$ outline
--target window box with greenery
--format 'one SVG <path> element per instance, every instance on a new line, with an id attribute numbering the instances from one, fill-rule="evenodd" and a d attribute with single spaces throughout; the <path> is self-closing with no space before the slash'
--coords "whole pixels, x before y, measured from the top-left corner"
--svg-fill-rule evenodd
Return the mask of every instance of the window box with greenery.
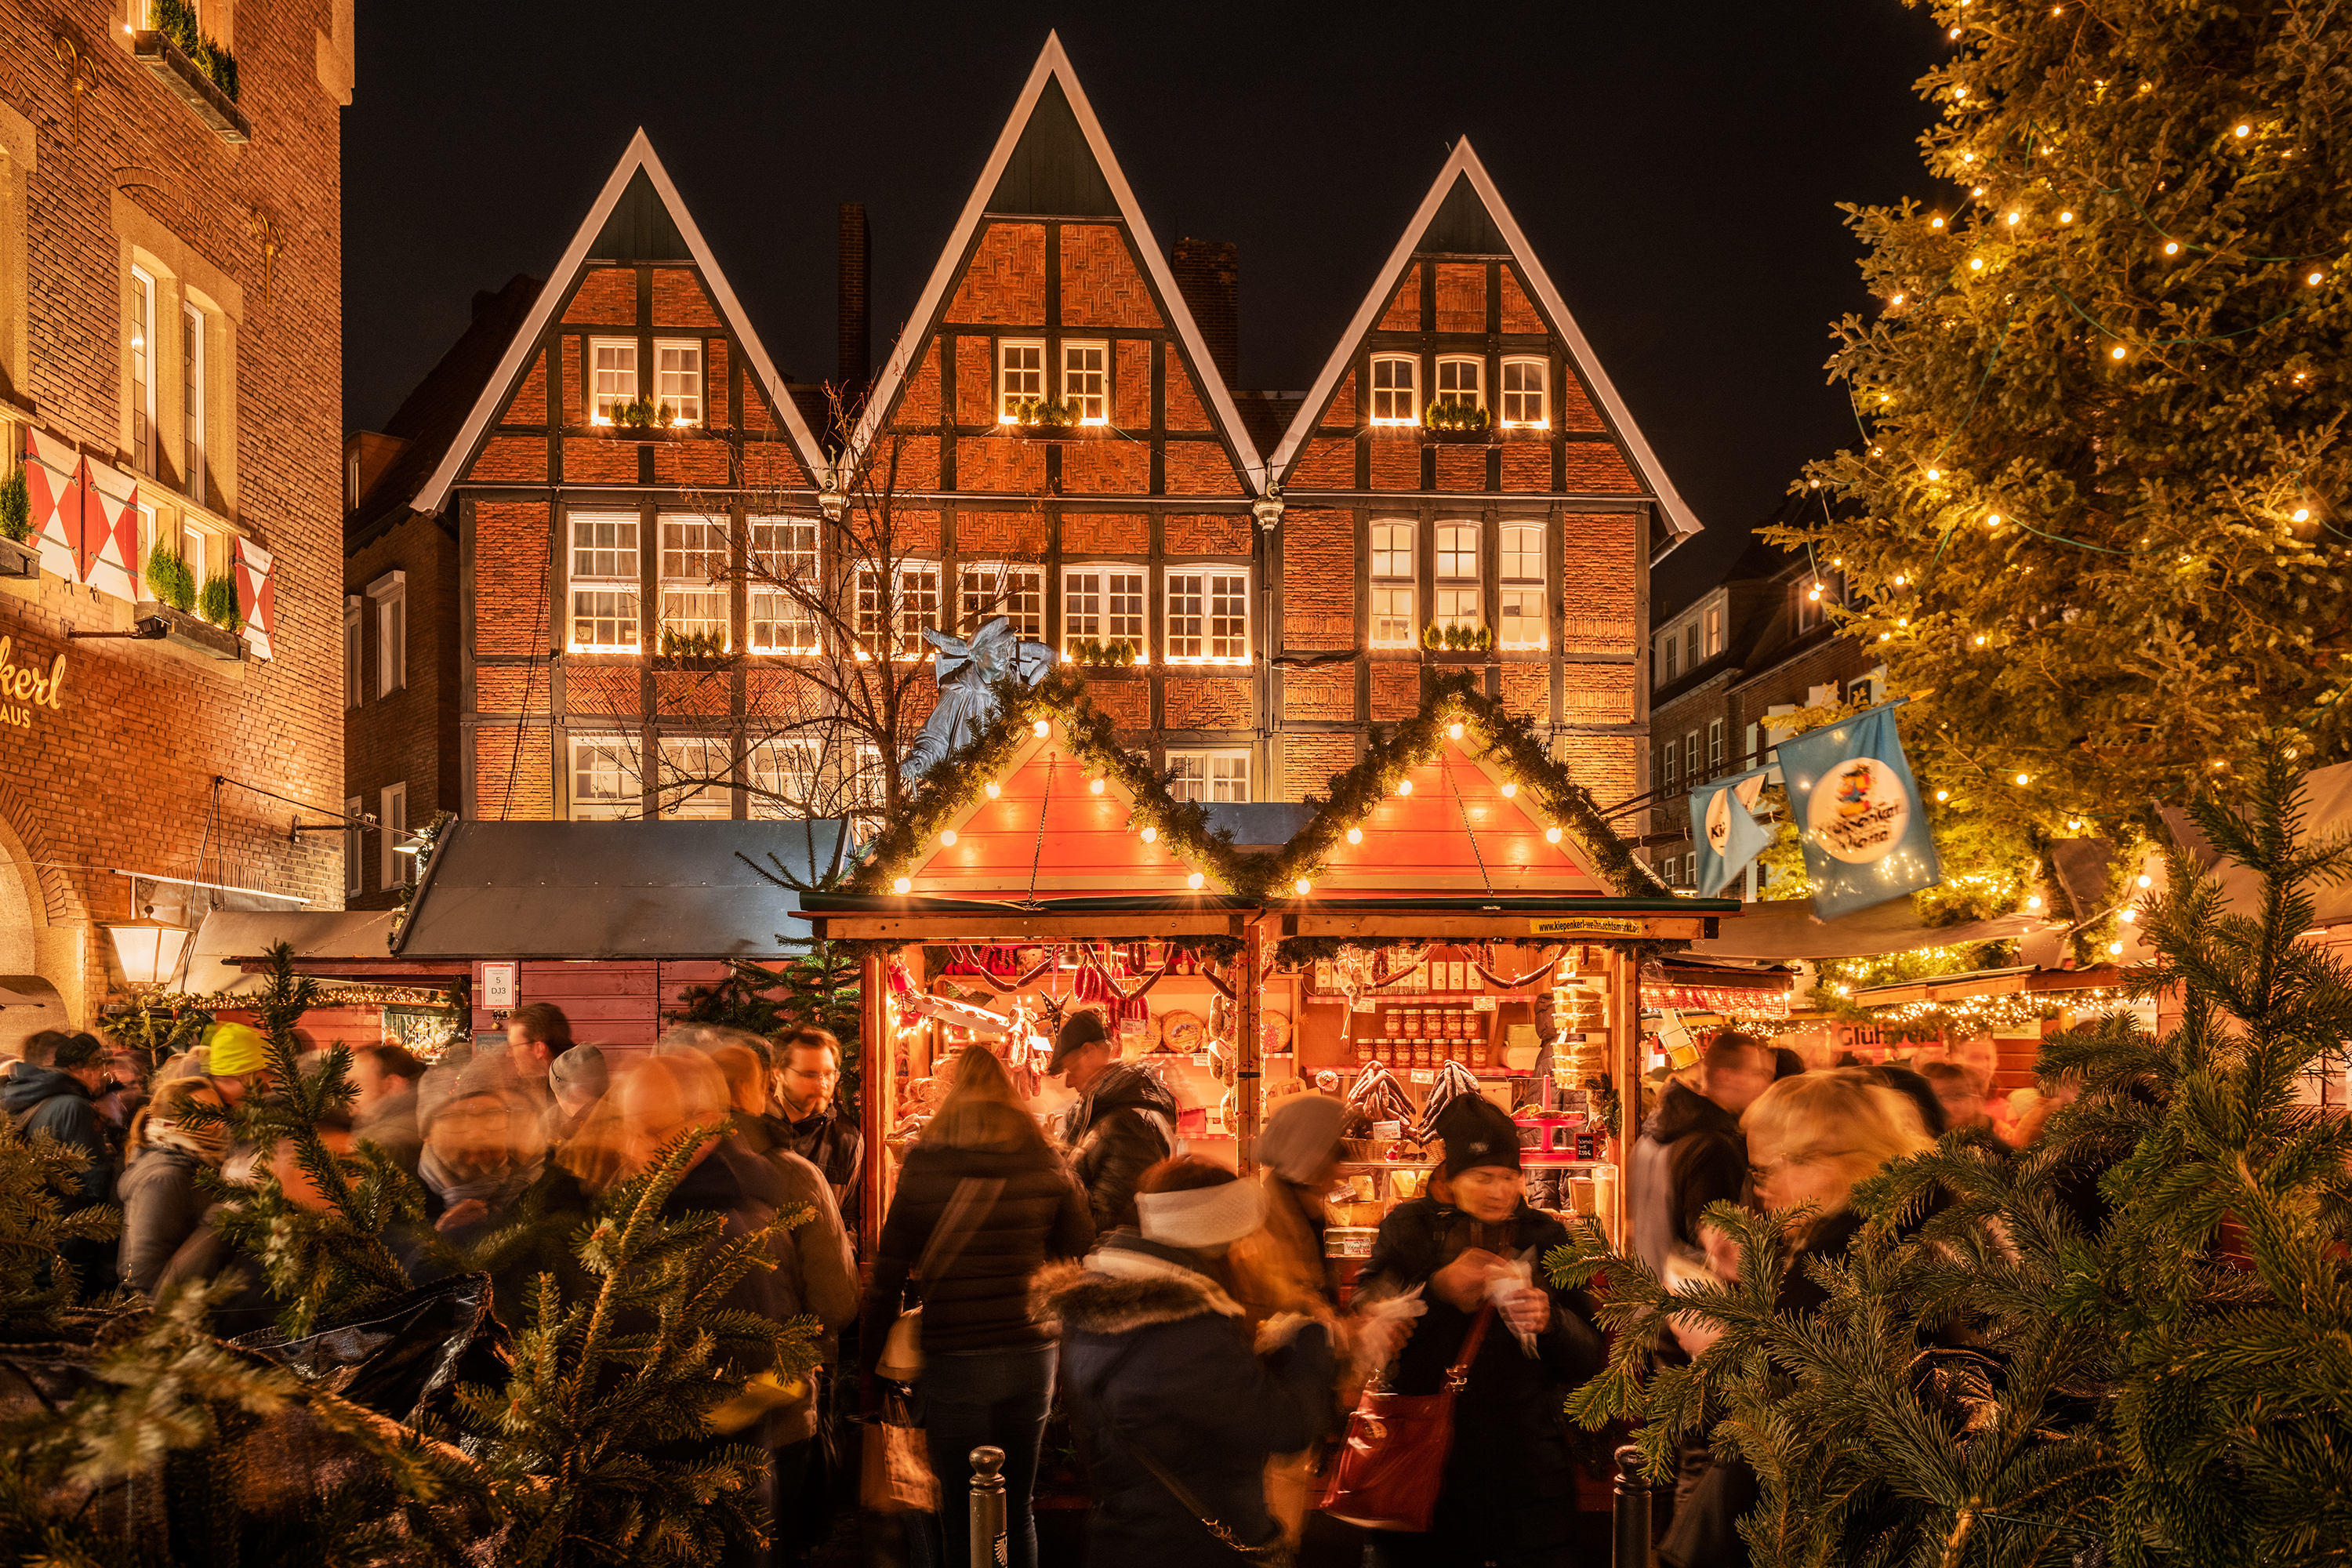
<path id="1" fill-rule="evenodd" d="M 1068 647 L 1069 662 L 1090 668 L 1128 668 L 1139 661 L 1139 651 L 1136 644 L 1127 639 L 1116 639 L 1107 642 L 1092 638 L 1082 638 L 1073 641 Z"/>
<path id="2" fill-rule="evenodd" d="M 668 670 L 714 671 L 730 667 L 736 660 L 728 645 L 725 632 L 682 632 L 665 626 L 660 633 L 659 649 L 655 668 Z"/>
<path id="3" fill-rule="evenodd" d="M 1473 404 L 1442 401 L 1431 404 L 1423 412 L 1423 427 L 1424 437 L 1431 441 L 1443 444 L 1491 444 L 1493 440 L 1493 422 L 1487 408 Z"/>
<path id="4" fill-rule="evenodd" d="M 1422 647 L 1439 653 L 1483 653 L 1491 651 L 1494 646 L 1491 630 L 1484 626 L 1471 626 L 1454 624 L 1432 625 L 1423 627 L 1421 636 Z"/>
<path id="5" fill-rule="evenodd" d="M 1048 397 L 1019 400 L 1012 404 L 1007 416 L 1000 422 L 999 429 L 1007 434 L 1032 439 L 1064 440 L 1089 438 L 1108 433 L 1107 423 L 1084 421 L 1082 405 L 1077 399 L 1059 400 Z"/>
<path id="6" fill-rule="evenodd" d="M 687 434 L 692 426 L 678 416 L 670 404 L 642 396 L 632 402 L 612 404 L 608 414 L 591 416 L 590 424 L 594 432 L 622 438 L 637 440 Z"/>
<path id="7" fill-rule="evenodd" d="M 38 546 L 32 542 L 29 490 L 21 465 L 12 467 L 0 480 L 0 578 L 37 579 L 39 574 Z"/>
<path id="8" fill-rule="evenodd" d="M 133 33 L 133 56 L 226 142 L 241 143 L 251 141 L 251 123 L 237 107 L 239 89 L 236 57 L 200 29 L 194 10 L 183 0 L 150 0 L 149 15 L 153 29 Z"/>
<path id="9" fill-rule="evenodd" d="M 244 659 L 247 650 L 233 579 L 225 574 L 207 579 L 200 592 L 192 569 L 185 560 L 159 544 L 151 552 L 143 574 L 153 599 L 136 604 L 133 614 L 141 619 L 159 619 L 166 628 L 163 640 L 226 659 Z"/>

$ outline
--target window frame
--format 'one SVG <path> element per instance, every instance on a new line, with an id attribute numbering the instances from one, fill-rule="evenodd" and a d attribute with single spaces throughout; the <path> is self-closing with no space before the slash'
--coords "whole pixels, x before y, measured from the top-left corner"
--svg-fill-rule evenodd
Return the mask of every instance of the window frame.
<path id="1" fill-rule="evenodd" d="M 656 646 L 658 651 L 660 637 L 672 629 L 674 621 L 692 620 L 698 626 L 711 624 L 710 616 L 673 617 L 673 600 L 691 595 L 705 600 L 715 597 L 719 602 L 718 626 L 729 654 L 737 651 L 732 617 L 732 595 L 729 585 L 735 543 L 730 518 L 692 512 L 657 512 L 656 521 L 657 538 Z M 698 561 L 718 557 L 717 574 L 696 577 L 690 570 L 673 574 L 669 570 L 674 555 L 684 568 Z M 672 528 L 706 530 L 700 545 L 681 544 L 674 551 L 670 542 Z M 714 537 L 719 541 L 715 549 L 709 541 Z"/>
<path id="2" fill-rule="evenodd" d="M 1717 718 L 1709 721 L 1706 732 L 1706 757 L 1710 775 L 1721 772 L 1725 764 L 1725 721 Z"/>
<path id="3" fill-rule="evenodd" d="M 747 816 L 753 820 L 800 820 L 807 817 L 817 801 L 821 752 L 815 740 L 798 737 L 782 737 L 755 742 L 746 748 L 742 774 L 747 795 Z M 761 762 L 767 754 L 796 753 L 805 758 L 804 769 L 798 775 L 805 784 L 797 796 L 785 787 L 791 775 L 782 768 L 762 772 Z M 761 780 L 773 775 L 777 785 L 772 790 Z M 797 812 L 784 809 L 787 805 L 797 808 Z"/>
<path id="4" fill-rule="evenodd" d="M 1419 635 L 1417 577 L 1418 523 L 1414 520 L 1388 518 L 1372 520 L 1368 535 L 1369 594 L 1368 645 L 1383 647 L 1412 647 Z"/>
<path id="5" fill-rule="evenodd" d="M 345 867 L 345 894 L 347 899 L 361 896 L 365 892 L 364 827 L 357 826 L 363 814 L 363 796 L 354 795 L 345 797 L 344 811 L 345 826 L 343 831 Z"/>
<path id="6" fill-rule="evenodd" d="M 1012 621 L 1016 638 L 1041 643 L 1045 642 L 1047 568 L 1041 563 L 981 560 L 958 563 L 956 635 L 970 637 L 986 621 L 1001 616 Z M 1016 611 L 1013 605 L 1016 595 L 1026 596 L 1012 586 L 1015 578 L 1034 579 L 1034 611 Z M 988 585 L 992 580 L 996 587 L 992 593 Z"/>
<path id="7" fill-rule="evenodd" d="M 943 569 L 940 561 L 926 558 L 905 558 L 889 567 L 892 585 L 887 596 L 868 584 L 877 584 L 881 569 L 873 563 L 859 563 L 852 576 L 851 623 L 856 644 L 855 658 L 869 661 L 881 652 L 877 643 L 883 632 L 883 618 L 889 619 L 890 658 L 909 662 L 928 657 L 929 647 L 920 632 L 937 626 Z M 930 575 L 929 619 L 909 621 L 910 597 L 904 582 L 908 576 Z M 870 606 L 864 602 L 870 592 L 876 600 Z"/>
<path id="8" fill-rule="evenodd" d="M 1168 787 L 1172 799 L 1211 804 L 1252 801 L 1253 773 L 1250 747 L 1181 747 L 1166 751 Z M 1197 780 L 1179 777 L 1179 763 L 1202 764 L 1203 771 Z M 1218 763 L 1238 763 L 1239 779 L 1218 777 L 1216 769 Z M 1219 795 L 1216 792 L 1221 784 L 1231 785 L 1238 783 L 1239 795 Z M 1189 793 L 1191 786 L 1196 783 L 1203 787 L 1204 794 Z"/>
<path id="9" fill-rule="evenodd" d="M 589 423 L 593 426 L 610 426 L 615 423 L 609 410 L 612 398 L 625 404 L 636 402 L 643 396 L 644 378 L 637 339 L 589 335 L 583 343 L 584 398 Z M 596 362 L 599 352 L 605 348 L 627 350 L 629 394 L 624 398 L 599 389 L 598 379 L 608 372 Z M 617 368 L 609 374 L 624 374 Z"/>
<path id="10" fill-rule="evenodd" d="M 206 504 L 206 426 L 208 366 L 205 358 L 205 312 L 183 298 L 180 319 L 183 331 L 183 416 L 182 420 L 183 491 L 194 503 Z"/>
<path id="11" fill-rule="evenodd" d="M 1660 672 L 1657 684 L 1662 686 L 1673 683 L 1680 677 L 1679 664 L 1680 646 L 1679 628 L 1670 626 L 1665 633 L 1658 651 L 1661 657 Z"/>
<path id="12" fill-rule="evenodd" d="M 1252 661 L 1251 571 L 1246 564 L 1203 562 L 1169 563 L 1163 570 L 1161 595 L 1163 658 L 1166 664 L 1213 667 L 1246 666 Z M 1213 651 L 1221 640 L 1215 629 L 1221 617 L 1215 607 L 1224 593 L 1214 584 L 1221 579 L 1239 580 L 1238 650 L 1226 655 Z M 1179 615 L 1177 597 L 1181 580 L 1197 580 L 1198 610 L 1188 616 Z M 1186 637 L 1179 628 L 1186 619 L 1197 619 L 1198 630 L 1184 639 L 1199 643 L 1200 652 L 1181 655 L 1176 651 L 1180 638 Z"/>
<path id="13" fill-rule="evenodd" d="M 1428 623 L 1432 627 L 1459 627 L 1475 631 L 1486 625 L 1482 576 L 1483 529 L 1480 523 L 1456 519 L 1437 521 L 1433 529 L 1433 587 Z"/>
<path id="14" fill-rule="evenodd" d="M 724 733 L 666 733 L 656 736 L 655 819 L 688 821 L 731 820 L 736 773 L 731 738 Z M 714 746 L 725 753 L 724 782 L 688 785 L 662 784 L 664 772 L 690 773 L 689 770 L 675 767 L 670 761 L 673 751 L 700 748 L 707 764 Z M 688 802 L 707 798 L 714 809 L 680 810 Z M 695 772 L 712 773 L 721 770 L 707 766 Z"/>
<path id="15" fill-rule="evenodd" d="M 1660 788 L 1666 791 L 1675 790 L 1680 784 L 1680 742 L 1669 737 L 1661 748 L 1660 760 Z"/>
<path id="16" fill-rule="evenodd" d="M 997 423 L 1016 426 L 1020 421 L 1013 406 L 1019 401 L 1040 401 L 1048 395 L 1048 372 L 1047 345 L 1044 337 L 995 339 L 994 359 Z M 1008 383 L 1015 368 L 1006 363 L 1009 353 L 1015 350 L 1034 350 L 1038 357 L 1035 366 L 1018 366 L 1018 373 L 1025 378 L 1034 372 L 1036 379 L 1034 391 L 1013 392 Z"/>
<path id="17" fill-rule="evenodd" d="M 1067 660 L 1078 640 L 1090 639 L 1108 647 L 1123 641 L 1133 644 L 1136 667 L 1149 665 L 1150 576 L 1148 565 L 1134 563 L 1085 562 L 1063 567 L 1061 656 Z M 1113 575 L 1134 579 L 1133 635 L 1111 629 L 1119 614 L 1112 606 L 1114 593 L 1109 581 Z M 1090 594 L 1099 601 L 1092 611 L 1082 611 L 1075 607 L 1085 594 Z M 1080 578 L 1096 578 L 1099 585 L 1090 591 L 1078 587 Z M 1097 629 L 1083 630 L 1076 623 L 1081 616 L 1090 616 Z"/>
<path id="18" fill-rule="evenodd" d="M 406 784 L 404 780 L 380 789 L 379 826 L 382 837 L 380 849 L 380 890 L 387 890 L 407 884 L 414 873 L 415 855 L 400 855 L 398 847 L 408 837 Z"/>
<path id="19" fill-rule="evenodd" d="M 345 708 L 347 711 L 361 707 L 364 701 L 363 595 L 351 594 L 345 596 L 342 620 L 344 645 Z"/>
<path id="20" fill-rule="evenodd" d="M 376 670 L 373 694 L 380 700 L 406 688 L 406 582 L 404 570 L 389 571 L 369 584 L 365 595 L 374 605 Z"/>
<path id="21" fill-rule="evenodd" d="M 1410 353 L 1381 353 L 1370 354 L 1366 371 L 1366 406 L 1368 424 L 1379 427 L 1416 427 L 1421 424 L 1422 411 L 1418 376 L 1420 355 Z M 1404 365 L 1406 373 L 1402 384 L 1381 385 L 1381 368 Z M 1395 400 L 1401 394 L 1405 400 L 1405 412 L 1399 415 Z"/>
<path id="22" fill-rule="evenodd" d="M 583 508 L 564 513 L 564 546 L 566 624 L 563 645 L 570 653 L 638 655 L 646 650 L 646 633 L 642 581 L 645 522 L 641 513 Z M 619 622 L 624 616 L 616 605 L 614 615 L 580 615 L 580 595 L 584 593 L 613 594 L 629 604 L 627 617 L 635 633 L 633 641 L 606 643 L 583 640 L 577 636 L 583 620 Z M 631 542 L 624 547 L 617 540 L 609 547 L 593 542 L 583 548 L 592 555 L 611 552 L 616 558 L 625 548 L 634 563 L 627 574 L 584 572 L 578 570 L 583 548 L 578 531 L 583 524 L 627 527 Z"/>
<path id="23" fill-rule="evenodd" d="M 634 821 L 643 819 L 645 782 L 642 737 L 633 733 L 607 731 L 566 736 L 568 820 L 579 821 Z M 582 748 L 609 748 L 625 761 L 623 774 L 637 785 L 634 793 L 614 797 L 610 810 L 597 803 L 583 807 L 580 784 Z"/>
<path id="24" fill-rule="evenodd" d="M 1507 521 L 1499 525 L 1497 538 L 1497 623 L 1495 638 L 1498 648 L 1541 651 L 1549 647 L 1549 595 L 1545 563 L 1548 549 L 1543 523 Z M 1536 544 L 1532 553 L 1515 545 L 1514 540 L 1532 535 Z M 1514 635 L 1510 628 L 1522 627 L 1532 623 L 1532 635 Z M 1534 600 L 1534 615 L 1526 613 L 1529 597 Z M 1532 558 L 1532 574 L 1526 568 Z"/>
<path id="25" fill-rule="evenodd" d="M 1498 371 L 1497 425 L 1507 428 L 1549 429 L 1549 406 L 1550 361 L 1543 356 L 1510 355 L 1503 357 Z M 1531 368 L 1536 372 L 1538 384 L 1531 391 L 1524 386 L 1514 388 L 1509 384 L 1514 371 L 1523 373 Z M 1535 417 L 1528 417 L 1525 399 L 1532 396 L 1535 401 Z M 1514 399 L 1520 400 L 1517 405 L 1518 416 L 1513 417 Z"/>
<path id="26" fill-rule="evenodd" d="M 745 651 L 753 655 L 774 657 L 807 657 L 823 652 L 818 618 L 809 605 L 783 589 L 762 581 L 760 574 L 779 581 L 802 580 L 815 585 L 823 583 L 824 529 L 820 520 L 783 514 L 764 514 L 747 518 L 747 581 Z M 804 552 L 795 545 L 762 547 L 760 542 L 761 529 L 807 529 L 808 547 Z M 759 631 L 762 625 L 805 627 L 805 642 L 790 646 L 762 646 Z M 775 600 L 788 613 L 763 618 L 760 613 L 761 600 Z"/>
<path id="27" fill-rule="evenodd" d="M 1694 784 L 1703 781 L 1704 776 L 1700 771 L 1702 757 L 1702 735 L 1700 731 L 1693 730 L 1686 732 L 1683 742 L 1685 772 L 1686 779 Z"/>
<path id="28" fill-rule="evenodd" d="M 1059 354 L 1062 400 L 1066 405 L 1074 401 L 1095 405 L 1098 411 L 1089 414 L 1082 405 L 1076 422 L 1081 426 L 1108 426 L 1112 405 L 1111 377 L 1113 356 L 1108 339 L 1062 339 Z M 1074 353 L 1090 352 L 1100 354 L 1101 365 L 1091 370 L 1080 368 L 1074 371 L 1070 362 Z M 1099 378 L 1095 391 L 1079 393 L 1072 390 L 1072 375 Z"/>
<path id="29" fill-rule="evenodd" d="M 1437 355 L 1430 403 L 1433 407 L 1448 404 L 1476 408 L 1486 406 L 1485 358 L 1481 355 L 1447 353 Z M 1454 372 L 1457 381 L 1465 366 L 1473 384 L 1465 391 L 1459 386 L 1449 388 L 1444 385 L 1449 371 Z"/>
<path id="30" fill-rule="evenodd" d="M 656 406 L 667 401 L 673 405 L 672 427 L 698 427 L 703 425 L 707 405 L 705 374 L 708 346 L 702 339 L 656 338 L 652 342 L 654 385 L 653 400 Z M 676 400 L 662 391 L 664 376 L 691 374 L 694 389 L 692 396 L 694 411 L 690 416 L 678 412 L 687 395 L 681 393 Z M 689 352 L 695 358 L 691 372 L 665 370 L 661 360 L 666 352 Z"/>
<path id="31" fill-rule="evenodd" d="M 131 406 L 131 466 L 134 471 L 150 478 L 160 478 L 160 433 L 157 427 L 157 400 L 155 340 L 159 289 L 156 276 L 142 264 L 131 265 L 131 321 L 130 340 L 129 390 Z"/>

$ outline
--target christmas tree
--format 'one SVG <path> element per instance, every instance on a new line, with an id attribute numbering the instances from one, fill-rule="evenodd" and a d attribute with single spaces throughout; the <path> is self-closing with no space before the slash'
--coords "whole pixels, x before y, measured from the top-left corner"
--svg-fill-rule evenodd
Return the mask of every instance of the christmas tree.
<path id="1" fill-rule="evenodd" d="M 2302 835 L 2299 770 L 2280 745 L 2246 785 L 2242 814 L 2205 795 L 2191 810 L 2210 844 L 2260 879 L 2254 909 L 2235 913 L 2184 855 L 2143 923 L 2159 957 L 2137 980 L 2142 990 L 2178 997 L 2178 1026 L 2152 1038 L 2125 1012 L 2047 1041 L 2040 1068 L 2046 1087 L 2079 1086 L 2039 1143 L 2011 1159 L 1964 1131 L 1856 1189 L 1866 1226 L 1844 1260 L 1807 1264 L 1829 1300 L 1802 1317 L 1777 1311 L 1784 1215 L 1758 1215 L 1718 1204 L 1710 1217 L 1742 1244 L 1739 1280 L 1671 1293 L 1636 1260 L 1586 1243 L 1546 1260 L 1562 1282 L 1609 1276 L 1604 1322 L 1617 1331 L 1608 1369 L 1576 1393 L 1570 1408 L 1588 1425 L 1638 1415 L 1652 1476 L 1666 1479 L 1681 1436 L 1707 1427 L 1718 1456 L 1753 1466 L 1762 1499 L 1741 1526 L 1759 1565 L 2315 1563 L 2352 1557 L 2352 1123 L 2306 1093 L 2316 1074 L 2342 1079 L 2352 1027 L 2352 972 L 2309 942 L 2312 885 L 2352 875 L 2352 844 Z M 1647 1356 L 1676 1310 L 1724 1331 L 1693 1363 L 1644 1379 Z"/>

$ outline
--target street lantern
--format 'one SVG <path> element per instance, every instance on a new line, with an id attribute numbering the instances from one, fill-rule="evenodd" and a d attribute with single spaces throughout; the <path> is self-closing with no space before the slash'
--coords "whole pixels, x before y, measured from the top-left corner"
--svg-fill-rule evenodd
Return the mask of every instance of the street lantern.
<path id="1" fill-rule="evenodd" d="M 191 932 L 187 929 L 150 919 L 106 926 L 126 979 L 133 987 L 152 987 L 164 983 L 175 974 Z"/>

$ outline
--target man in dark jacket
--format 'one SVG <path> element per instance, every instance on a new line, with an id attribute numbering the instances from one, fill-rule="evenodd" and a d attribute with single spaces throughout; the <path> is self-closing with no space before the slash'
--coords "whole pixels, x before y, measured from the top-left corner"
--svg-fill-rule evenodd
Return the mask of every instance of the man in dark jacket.
<path id="1" fill-rule="evenodd" d="M 1087 1196 L 1097 1235 L 1137 1223 L 1133 1194 L 1144 1170 L 1172 1153 L 1179 1109 L 1171 1092 L 1142 1064 L 1115 1059 L 1099 1015 L 1087 1010 L 1069 1016 L 1060 1031 L 1049 1072 L 1061 1072 L 1080 1096 L 1066 1124 L 1073 1172 Z"/>
<path id="2" fill-rule="evenodd" d="M 1643 1127 L 1630 1161 L 1629 1189 L 1634 1250 L 1650 1268 L 1664 1276 L 1672 1258 L 1695 1270 L 1704 1268 L 1705 1250 L 1698 1233 L 1700 1217 L 1711 1203 L 1741 1201 L 1748 1173 L 1738 1117 L 1775 1079 L 1776 1059 L 1773 1050 L 1753 1037 L 1727 1029 L 1716 1035 L 1704 1052 L 1696 1091 L 1670 1079 L 1655 1111 Z"/>
<path id="3" fill-rule="evenodd" d="M 47 1031 L 27 1040 L 28 1059 L 0 1085 L 0 1110 L 11 1118 L 17 1135 L 27 1140 L 46 1131 L 60 1144 L 81 1151 L 90 1162 L 79 1175 L 78 1191 L 59 1194 L 59 1212 L 68 1214 L 114 1201 L 115 1161 L 98 1113 L 94 1097 L 107 1076 L 106 1047 L 91 1035 Z M 113 1289 L 115 1242 L 69 1238 L 59 1249 L 74 1268 L 84 1299 Z"/>
<path id="4" fill-rule="evenodd" d="M 862 1219 L 863 1133 L 854 1119 L 841 1114 L 834 1101 L 841 1076 L 842 1051 L 836 1037 L 823 1028 L 803 1027 L 778 1043 L 773 1110 L 782 1146 L 818 1168 L 833 1189 L 838 1210 L 855 1247 Z"/>

